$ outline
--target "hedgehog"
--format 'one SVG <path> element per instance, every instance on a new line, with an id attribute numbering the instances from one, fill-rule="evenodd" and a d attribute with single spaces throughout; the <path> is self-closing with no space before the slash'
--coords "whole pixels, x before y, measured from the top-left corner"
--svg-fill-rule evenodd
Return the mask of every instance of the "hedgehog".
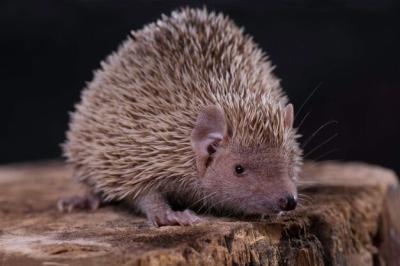
<path id="1" fill-rule="evenodd" d="M 280 81 L 273 73 L 273 67 L 267 56 L 247 34 L 225 15 L 202 9 L 183 8 L 172 12 L 170 16 L 163 15 L 159 20 L 131 33 L 118 49 L 106 58 L 92 80 L 82 92 L 80 101 L 72 114 L 63 149 L 67 162 L 73 168 L 73 177 L 87 186 L 88 194 L 84 196 L 59 199 L 58 206 L 61 211 L 69 211 L 80 208 L 96 209 L 100 204 L 117 201 L 126 201 L 144 214 L 150 223 L 156 226 L 173 225 L 189 225 L 205 220 L 190 207 L 196 205 L 242 215 L 272 215 L 295 209 L 297 200 L 297 181 L 302 161 L 302 152 L 299 146 L 297 129 L 293 127 L 293 106 L 281 88 Z M 183 203 L 184 208 L 178 211 L 172 207 L 174 201 Z"/>

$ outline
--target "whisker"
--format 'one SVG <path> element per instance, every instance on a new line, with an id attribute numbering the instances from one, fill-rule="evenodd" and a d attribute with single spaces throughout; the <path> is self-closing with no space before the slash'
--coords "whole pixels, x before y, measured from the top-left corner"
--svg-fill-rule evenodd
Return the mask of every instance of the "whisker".
<path id="1" fill-rule="evenodd" d="M 310 151 L 304 156 L 306 158 L 321 147 L 328 143 L 337 136 L 338 136 L 338 133 L 336 133 L 324 141 L 322 143 L 318 145 Z"/>
<path id="2" fill-rule="evenodd" d="M 311 204 L 308 205 L 302 204 L 299 205 L 299 210 L 307 210 L 310 206 Z"/>
<path id="3" fill-rule="evenodd" d="M 220 215 L 221 213 L 221 211 L 224 210 L 223 206 L 225 202 L 229 202 L 227 201 L 232 200 L 228 197 L 225 197 L 227 198 L 221 200 L 217 202 L 215 202 L 212 204 L 210 204 L 210 208 L 207 210 L 215 209 Z M 230 217 L 233 215 L 231 214 L 227 215 L 224 216 Z"/>
<path id="4" fill-rule="evenodd" d="M 304 142 L 301 146 L 303 148 L 305 148 L 318 133 L 323 129 L 329 125 L 333 124 L 337 124 L 339 122 L 335 120 L 331 120 L 327 122 L 322 125 L 306 140 Z"/>
<path id="5" fill-rule="evenodd" d="M 313 200 L 314 198 L 315 197 L 306 194 L 300 193 L 298 195 L 299 200 L 300 199 L 304 199 Z"/>
<path id="6" fill-rule="evenodd" d="M 298 110 L 297 111 L 294 118 L 294 121 L 296 121 L 297 116 L 298 116 L 305 105 L 315 93 L 320 87 L 321 87 L 322 83 L 321 81 L 313 90 L 305 100 Z"/>
<path id="7" fill-rule="evenodd" d="M 309 204 L 310 203 L 313 201 L 313 198 L 298 198 L 298 202 L 305 202 Z"/>
<path id="8" fill-rule="evenodd" d="M 227 198 L 219 200 L 220 201 L 215 202 L 211 205 L 213 205 L 213 208 L 222 209 L 223 203 L 228 202 L 226 201 L 230 201 L 229 200 L 228 196 Z"/>
<path id="9" fill-rule="evenodd" d="M 325 157 L 330 154 L 334 153 L 335 152 L 340 150 L 337 148 L 335 148 L 321 155 L 314 159 L 313 160 L 317 161 Z"/>
<path id="10" fill-rule="evenodd" d="M 298 193 L 298 198 L 304 198 L 313 199 L 313 197 L 302 193 Z"/>
<path id="11" fill-rule="evenodd" d="M 202 208 L 205 208 L 204 212 L 205 214 L 209 214 L 211 209 L 215 208 L 214 207 L 214 203 L 209 201 L 205 201 L 207 200 L 203 201 L 202 205 L 199 211 L 202 210 L 204 209 Z"/>
<path id="12" fill-rule="evenodd" d="M 310 114 L 311 112 L 310 111 L 306 113 L 306 114 L 300 122 L 298 126 L 297 125 L 297 129 L 300 129 L 303 124 L 307 118 Z"/>
<path id="13" fill-rule="evenodd" d="M 209 198 L 215 195 L 216 194 L 218 193 L 214 192 L 212 193 L 211 193 L 202 197 L 191 204 L 190 203 L 189 208 L 194 206 L 198 203 L 202 201 L 205 201 L 205 199 Z"/>
<path id="14" fill-rule="evenodd" d="M 310 205 L 312 202 L 312 200 L 307 200 L 309 199 L 305 200 L 307 199 L 299 199 L 298 202 L 298 204 L 305 204 Z"/>
<path id="15" fill-rule="evenodd" d="M 312 202 L 312 200 L 310 199 L 299 199 L 298 203 L 300 204 L 304 203 L 307 204 L 311 204 Z"/>
<path id="16" fill-rule="evenodd" d="M 199 207 L 198 212 L 202 212 L 203 208 L 206 208 L 204 207 L 208 205 L 206 204 L 210 204 L 209 203 L 207 199 L 209 199 L 211 196 L 207 198 L 203 197 L 202 199 L 204 200 L 202 200 L 200 208 Z M 214 193 L 210 193 L 209 195 L 215 195 L 216 193 L 215 191 Z"/>
<path id="17" fill-rule="evenodd" d="M 299 202 L 298 207 L 297 205 L 297 209 L 303 209 L 308 208 L 306 207 L 312 204 L 304 204 L 303 202 Z"/>

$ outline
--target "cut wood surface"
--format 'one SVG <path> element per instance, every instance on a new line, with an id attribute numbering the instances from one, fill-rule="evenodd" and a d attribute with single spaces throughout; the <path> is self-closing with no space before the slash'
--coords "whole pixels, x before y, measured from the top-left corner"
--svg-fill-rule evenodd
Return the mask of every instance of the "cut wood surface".
<path id="1" fill-rule="evenodd" d="M 156 228 L 148 226 L 144 218 L 133 213 L 121 205 L 106 206 L 95 212 L 78 212 L 67 214 L 59 214 L 55 208 L 58 197 L 84 193 L 82 187 L 70 180 L 70 170 L 59 162 L 0 166 L 0 265 L 194 265 L 400 265 L 400 193 L 397 178 L 391 170 L 359 163 L 340 163 L 334 162 L 306 163 L 302 175 L 302 200 L 296 210 L 272 220 L 241 220 L 237 218 L 230 218 L 207 216 L 206 222 L 190 227 L 171 226 Z"/>

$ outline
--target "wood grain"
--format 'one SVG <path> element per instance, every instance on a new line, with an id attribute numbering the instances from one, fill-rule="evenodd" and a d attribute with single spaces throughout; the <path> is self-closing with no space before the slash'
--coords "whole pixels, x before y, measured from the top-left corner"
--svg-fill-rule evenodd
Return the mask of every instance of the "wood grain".
<path id="1" fill-rule="evenodd" d="M 58 197 L 83 193 L 84 189 L 70 179 L 70 170 L 58 161 L 4 166 L 0 167 L 0 265 L 198 265 L 400 265 L 400 193 L 397 179 L 393 171 L 360 163 L 340 163 L 336 162 L 306 163 L 302 174 L 301 205 L 293 212 L 268 220 L 247 220 L 232 218 L 207 216 L 207 222 L 190 227 L 172 227 L 153 228 L 148 226 L 144 218 L 135 214 L 123 205 L 106 206 L 95 212 L 58 213 L 55 207 Z"/>

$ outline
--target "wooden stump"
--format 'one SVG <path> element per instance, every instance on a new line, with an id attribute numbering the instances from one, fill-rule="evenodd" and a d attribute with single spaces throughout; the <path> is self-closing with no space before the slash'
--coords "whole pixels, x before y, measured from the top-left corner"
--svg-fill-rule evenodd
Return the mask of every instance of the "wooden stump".
<path id="1" fill-rule="evenodd" d="M 58 197 L 82 193 L 82 188 L 70 180 L 70 171 L 59 162 L 44 163 L 6 166 L 0 167 L 0 265 L 193 265 L 400 265 L 400 193 L 397 178 L 393 172 L 382 168 L 358 163 L 306 163 L 302 176 L 302 200 L 300 206 L 292 213 L 283 215 L 273 221 L 260 220 L 250 221 L 228 218 L 209 217 L 207 222 L 190 227 L 172 227 L 150 228 L 143 217 L 138 217 L 122 206 L 108 206 L 92 213 L 79 212 L 68 214 L 59 214 L 54 206 Z"/>

